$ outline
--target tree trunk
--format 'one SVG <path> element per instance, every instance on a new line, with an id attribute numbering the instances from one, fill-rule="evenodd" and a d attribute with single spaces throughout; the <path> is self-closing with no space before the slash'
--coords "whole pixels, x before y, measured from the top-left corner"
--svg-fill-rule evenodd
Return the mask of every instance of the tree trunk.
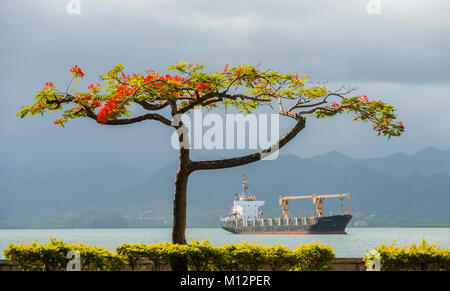
<path id="1" fill-rule="evenodd" d="M 173 221 L 172 242 L 178 244 L 186 244 L 185 234 L 186 222 L 186 212 L 187 186 L 189 174 L 186 170 L 184 165 L 180 161 L 180 164 L 176 174 L 175 181 L 175 187 L 173 207 Z"/>
<path id="2" fill-rule="evenodd" d="M 179 164 L 175 179 L 175 183 L 173 207 L 172 243 L 177 244 L 186 244 L 185 232 L 186 226 L 187 195 L 187 190 L 188 178 L 191 172 L 191 162 L 189 156 L 189 144 L 187 132 L 187 128 L 180 122 L 179 126 L 177 130 L 179 137 L 179 143 L 180 147 L 179 154 Z M 171 267 L 173 271 L 187 271 L 187 262 L 185 258 L 180 258 L 171 262 Z"/>
<path id="3" fill-rule="evenodd" d="M 185 232 L 186 226 L 187 192 L 187 188 L 188 178 L 190 173 L 186 169 L 186 164 L 185 166 L 181 160 L 176 174 L 175 181 L 175 186 L 173 206 L 173 215 L 172 238 L 172 243 L 177 244 L 186 244 Z M 171 264 L 171 269 L 174 271 L 187 271 L 187 262 L 185 258 L 179 258 L 172 261 Z"/>

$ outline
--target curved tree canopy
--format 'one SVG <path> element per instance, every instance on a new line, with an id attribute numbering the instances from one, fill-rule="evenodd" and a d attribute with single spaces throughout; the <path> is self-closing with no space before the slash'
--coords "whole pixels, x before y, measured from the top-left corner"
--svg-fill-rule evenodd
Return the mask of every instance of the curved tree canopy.
<path id="1" fill-rule="evenodd" d="M 233 107 L 240 112 L 249 113 L 262 105 L 279 107 L 279 114 L 299 120 L 308 115 L 318 118 L 325 118 L 345 113 L 353 113 L 355 121 L 370 122 L 377 133 L 388 137 L 401 135 L 404 130 L 402 122 L 396 120 L 395 107 L 382 101 L 369 100 L 367 96 L 351 96 L 353 89 L 341 88 L 335 91 L 329 91 L 324 85 L 310 82 L 308 75 L 295 73 L 282 73 L 272 70 L 263 70 L 256 66 L 248 65 L 225 66 L 221 72 L 207 73 L 203 64 L 199 63 L 180 62 L 167 68 L 173 74 L 161 74 L 150 69 L 143 74 L 135 73 L 128 75 L 122 65 L 117 65 L 100 77 L 99 83 L 93 83 L 84 91 L 69 90 L 72 82 L 86 76 L 77 65 L 70 69 L 72 78 L 65 89 L 59 89 L 51 82 L 47 82 L 42 90 L 38 91 L 33 105 L 22 107 L 17 115 L 22 118 L 32 115 L 61 110 L 61 117 L 53 121 L 56 125 L 63 126 L 70 120 L 81 117 L 88 117 L 100 124 L 115 125 L 130 124 L 146 120 L 156 120 L 172 127 L 171 119 L 157 112 L 166 107 L 170 108 L 171 115 L 186 113 L 197 107 L 215 108 Z M 136 104 L 149 112 L 144 114 L 133 115 L 130 109 L 130 104 Z"/>

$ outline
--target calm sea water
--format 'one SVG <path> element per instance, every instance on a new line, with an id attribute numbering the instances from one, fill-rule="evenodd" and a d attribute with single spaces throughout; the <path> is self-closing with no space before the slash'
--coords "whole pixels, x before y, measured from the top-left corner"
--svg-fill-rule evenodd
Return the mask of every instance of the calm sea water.
<path id="1" fill-rule="evenodd" d="M 236 243 L 243 241 L 254 242 L 267 245 L 281 244 L 292 249 L 299 245 L 318 241 L 331 245 L 335 252 L 337 257 L 362 257 L 366 251 L 378 246 L 382 243 L 389 244 L 395 241 L 397 245 L 401 244 L 406 245 L 412 242 L 419 243 L 424 238 L 430 243 L 439 242 L 439 246 L 443 248 L 450 248 L 450 228 L 347 228 L 348 235 L 234 235 L 219 228 L 189 228 L 186 232 L 187 236 L 191 235 L 198 240 L 208 239 L 215 246 L 225 245 L 231 242 Z M 33 229 L 21 230 L 0 230 L 0 257 L 4 258 L 3 251 L 10 242 L 17 243 L 22 242 L 26 243 L 37 240 L 41 243 L 47 243 L 49 235 L 55 238 L 71 243 L 78 242 L 103 247 L 112 250 L 117 246 L 125 242 L 130 243 L 151 243 L 171 241 L 171 229 Z"/>

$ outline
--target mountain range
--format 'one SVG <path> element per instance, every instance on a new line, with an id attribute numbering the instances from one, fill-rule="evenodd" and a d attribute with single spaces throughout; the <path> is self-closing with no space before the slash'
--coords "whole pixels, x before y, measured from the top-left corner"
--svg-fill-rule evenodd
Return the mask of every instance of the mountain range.
<path id="1" fill-rule="evenodd" d="M 281 217 L 281 210 L 278 204 L 278 196 L 339 193 L 352 193 L 351 207 L 354 217 L 350 226 L 358 225 L 380 227 L 450 226 L 450 152 L 428 147 L 412 155 L 399 153 L 379 158 L 365 159 L 356 159 L 335 151 L 309 158 L 303 158 L 290 154 L 282 154 L 274 161 L 261 161 L 240 167 L 221 170 L 194 172 L 190 177 L 188 188 L 188 211 L 187 224 L 191 227 L 217 227 L 219 218 L 228 215 L 235 192 L 240 194 L 243 172 L 248 176 L 249 192 L 266 203 L 262 208 L 265 217 Z M 0 168 L 0 228 L 47 228 L 132 227 L 170 227 L 172 218 L 173 185 L 177 164 L 175 160 L 161 169 L 135 174 L 125 169 L 107 172 L 107 177 L 101 175 L 96 167 L 87 167 L 83 173 L 58 172 L 56 180 L 43 170 L 39 171 L 23 169 L 20 173 Z M 313 205 L 310 200 L 297 200 L 290 203 L 291 214 L 308 216 L 312 215 Z M 324 211 L 338 213 L 338 199 L 326 199 Z"/>

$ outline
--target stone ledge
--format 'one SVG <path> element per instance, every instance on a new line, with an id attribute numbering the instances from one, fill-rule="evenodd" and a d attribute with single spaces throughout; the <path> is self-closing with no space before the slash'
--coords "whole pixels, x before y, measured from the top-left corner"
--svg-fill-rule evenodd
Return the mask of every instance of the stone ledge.
<path id="1" fill-rule="evenodd" d="M 333 263 L 332 266 L 332 271 L 365 271 L 365 266 L 364 262 L 362 258 L 336 258 Z"/>
<path id="2" fill-rule="evenodd" d="M 336 258 L 333 263 L 331 271 L 365 271 L 365 266 L 362 258 Z M 0 271 L 19 271 L 19 268 L 15 265 L 9 260 L 4 259 L 0 259 Z M 143 260 L 138 263 L 146 271 L 152 271 L 151 263 L 149 260 Z M 162 266 L 161 271 L 168 271 L 170 270 L 169 266 Z M 131 270 L 128 266 L 125 270 Z"/>

